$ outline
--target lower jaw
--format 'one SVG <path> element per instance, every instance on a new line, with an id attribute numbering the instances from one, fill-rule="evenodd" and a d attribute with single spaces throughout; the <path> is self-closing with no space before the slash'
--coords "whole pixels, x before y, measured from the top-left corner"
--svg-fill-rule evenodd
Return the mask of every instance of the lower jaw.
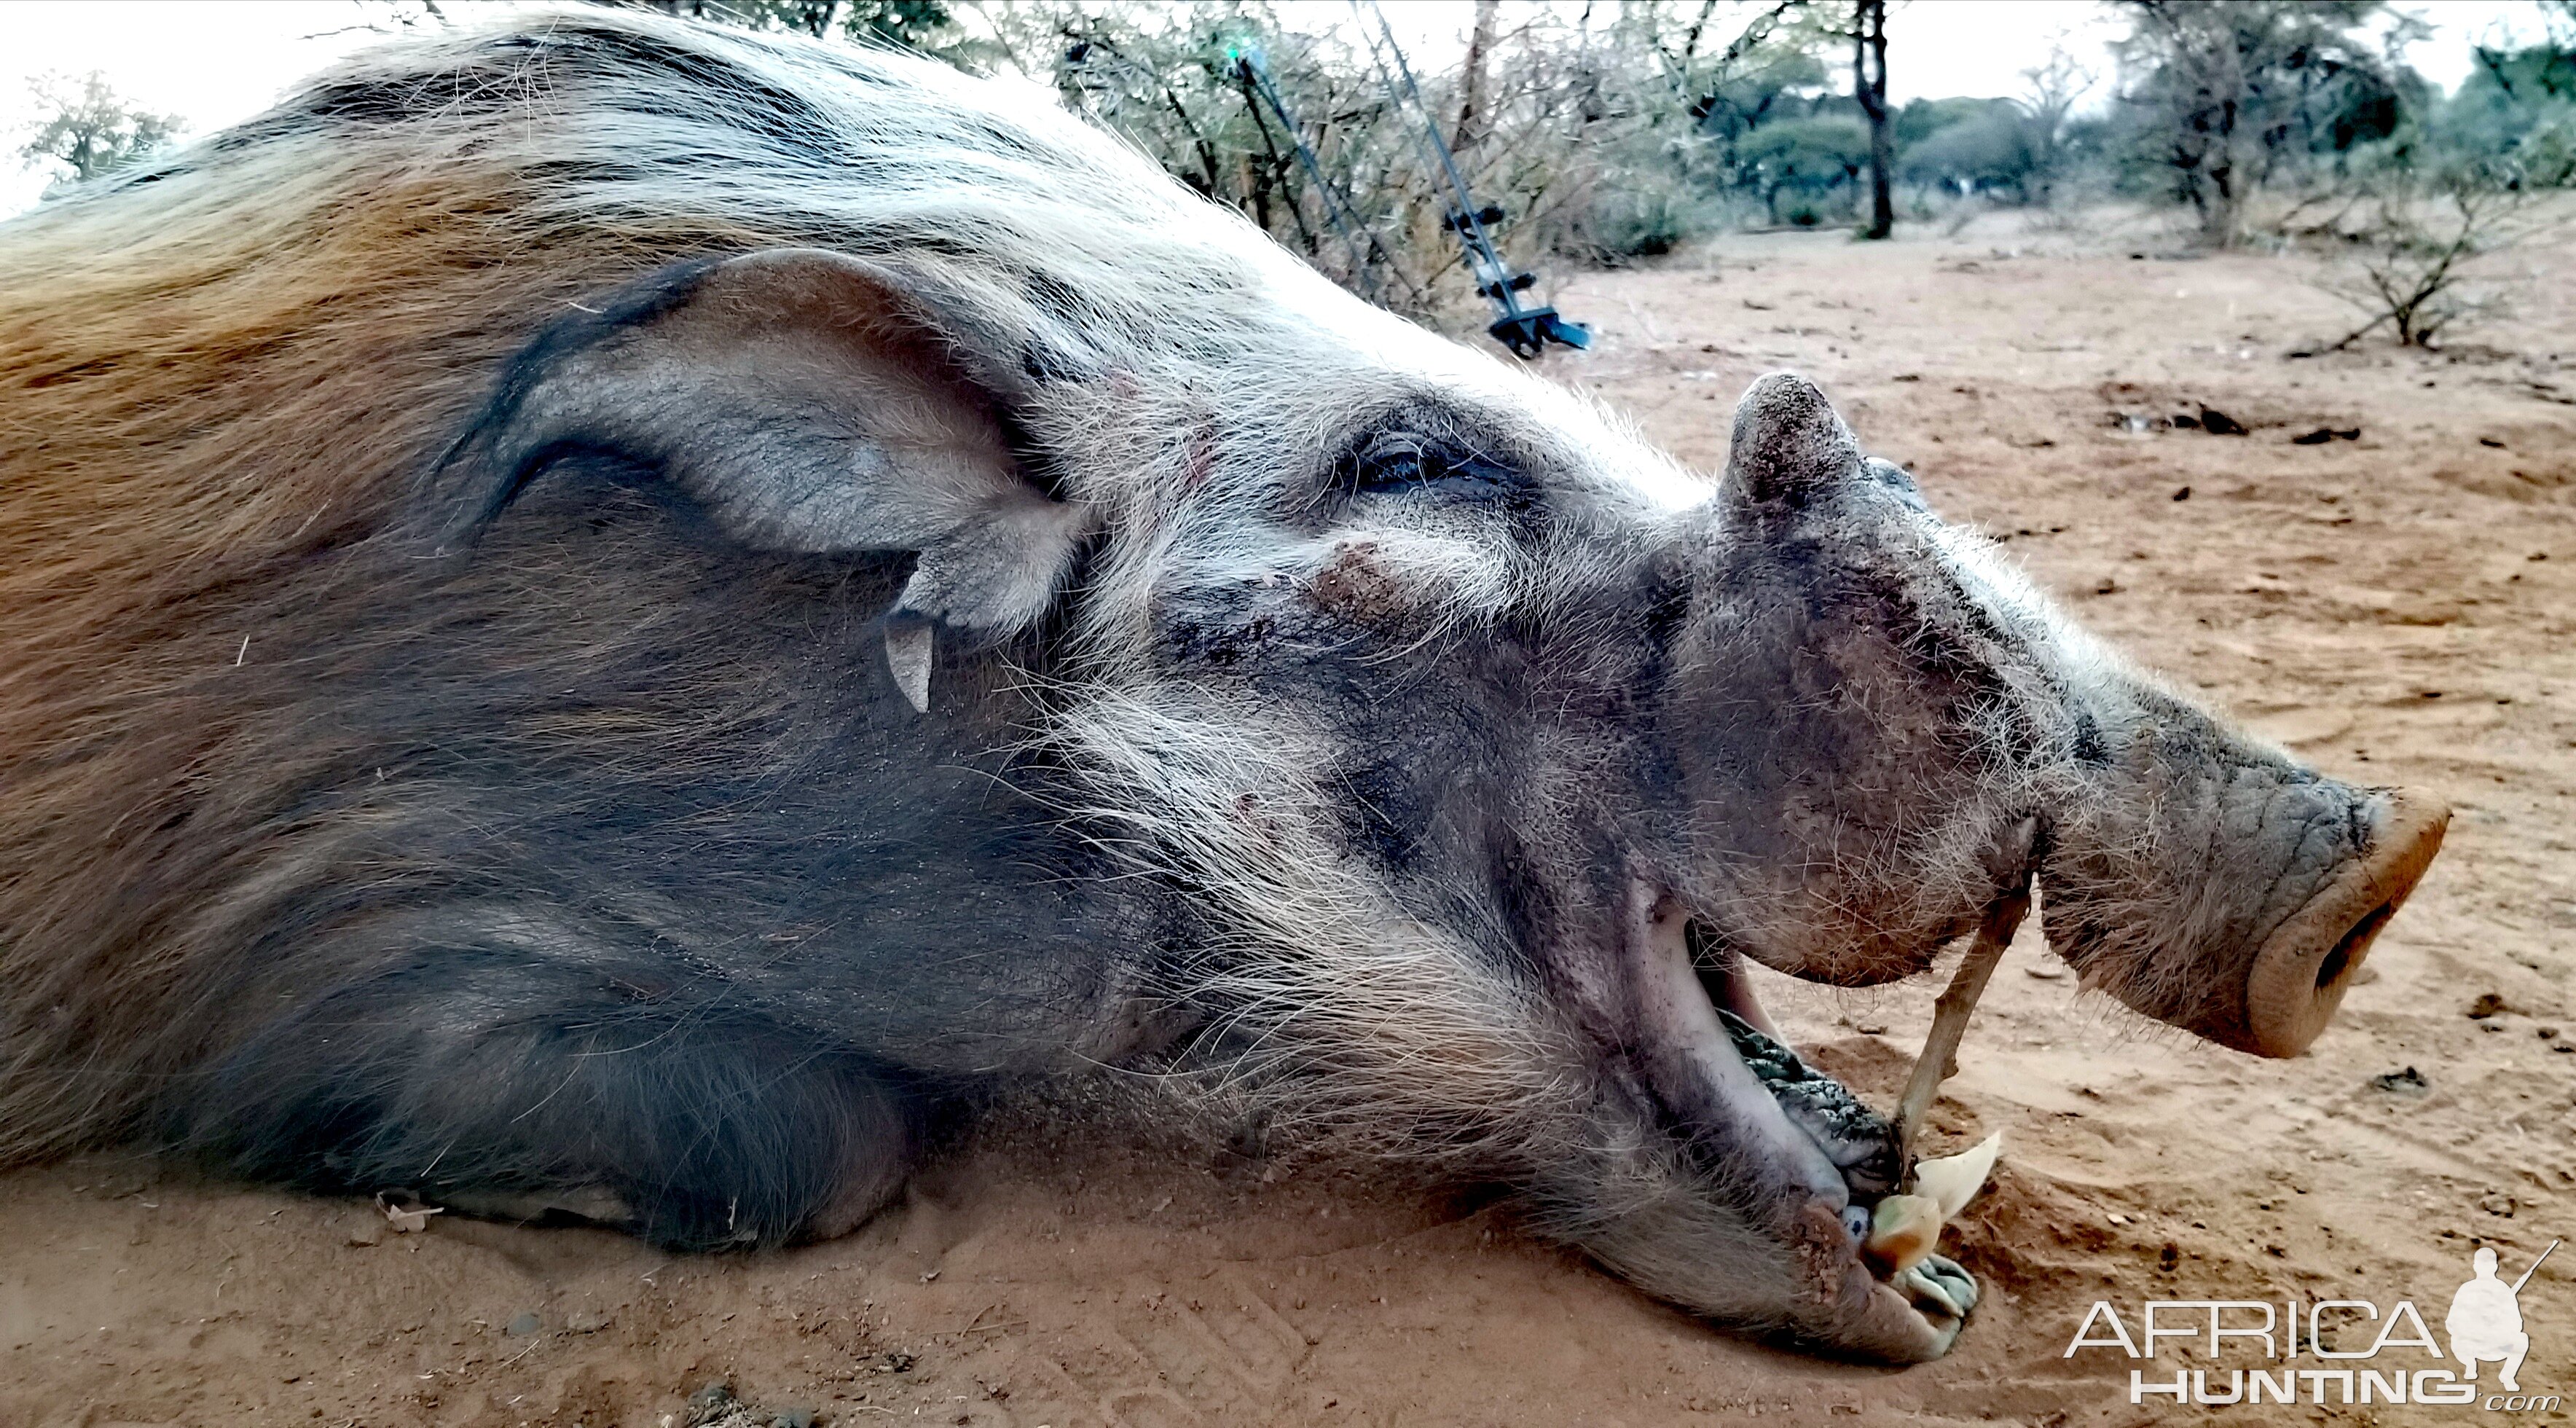
<path id="1" fill-rule="evenodd" d="M 1756 1070 L 1725 1025 L 1723 1013 L 1784 1047 L 1786 1040 L 1762 1008 L 1735 952 L 1718 939 L 1691 935 L 1679 911 L 1661 890 L 1640 886 L 1633 894 L 1631 937 L 1651 1020 L 1650 1032 L 1667 1045 L 1667 1054 L 1655 1058 L 1663 1073 L 1649 1078 L 1686 1077 L 1691 1085 L 1658 1087 L 1675 1109 L 1715 1102 L 1731 1131 L 1756 1143 L 1725 1147 L 1730 1157 L 1749 1154 L 1763 1157 L 1800 1191 L 1838 1210 L 1856 1197 L 1874 1198 L 1884 1187 L 1856 1185 L 1835 1161 L 1832 1151 L 1793 1119 L 1780 1092 Z M 1797 1094 L 1814 1100 L 1822 1080 L 1834 1090 L 1823 1099 L 1861 1110 L 1849 1090 L 1815 1075 L 1784 1051 L 1798 1078 Z"/>

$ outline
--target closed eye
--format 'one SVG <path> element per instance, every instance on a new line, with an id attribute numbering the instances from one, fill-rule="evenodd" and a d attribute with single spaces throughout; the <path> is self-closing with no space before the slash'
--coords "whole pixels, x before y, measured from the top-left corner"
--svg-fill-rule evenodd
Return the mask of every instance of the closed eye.
<path id="1" fill-rule="evenodd" d="M 1356 495 L 1427 495 L 1444 499 L 1486 501 L 1514 501 L 1527 499 L 1528 483 L 1522 473 L 1504 463 L 1467 450 L 1411 436 L 1381 436 L 1353 453 L 1344 464 L 1344 488 Z"/>

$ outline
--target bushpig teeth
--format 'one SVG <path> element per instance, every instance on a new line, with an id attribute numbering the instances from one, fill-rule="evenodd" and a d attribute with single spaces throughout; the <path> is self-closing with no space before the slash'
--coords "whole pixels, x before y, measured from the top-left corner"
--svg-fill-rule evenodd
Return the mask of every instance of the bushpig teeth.
<path id="1" fill-rule="evenodd" d="M 1913 1267 L 1932 1253 L 1945 1220 L 1937 1203 L 1929 1197 L 1917 1195 L 1890 1195 L 1880 1200 L 1873 1211 L 1871 1233 L 1864 1247 L 1868 1257 L 1891 1277 Z"/>
<path id="2" fill-rule="evenodd" d="M 1869 1197 L 1896 1189 L 1902 1164 L 1893 1124 L 1863 1103 L 1840 1083 L 1805 1066 L 1794 1052 L 1728 1011 L 1717 1012 L 1741 1058 L 1799 1128 L 1814 1139 L 1841 1171 L 1856 1196 Z"/>
<path id="3" fill-rule="evenodd" d="M 1717 1015 L 1729 1034 L 1739 1055 L 1757 1078 L 1772 1086 L 1805 1081 L 1814 1075 L 1793 1052 L 1730 1011 L 1718 1008 Z"/>
<path id="4" fill-rule="evenodd" d="M 1947 1221 L 1956 1216 L 1984 1185 L 2000 1153 L 2001 1133 L 1997 1131 L 1966 1152 L 1916 1163 L 1911 1193 L 1886 1196 L 1873 1208 L 1870 1233 L 1863 1246 L 1869 1258 L 1891 1276 L 1904 1272 L 1931 1254 Z"/>
<path id="5" fill-rule="evenodd" d="M 2000 1154 L 2001 1132 L 1997 1130 L 1969 1150 L 1953 1156 L 1918 1161 L 1913 1169 L 1912 1193 L 1935 1201 L 1944 1222 L 1956 1216 L 1985 1184 Z"/>

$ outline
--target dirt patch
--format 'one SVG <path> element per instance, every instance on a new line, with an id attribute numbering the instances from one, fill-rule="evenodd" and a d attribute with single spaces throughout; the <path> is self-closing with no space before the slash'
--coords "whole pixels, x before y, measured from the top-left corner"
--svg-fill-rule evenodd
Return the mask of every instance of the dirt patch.
<path id="1" fill-rule="evenodd" d="M 2000 1127 L 2009 1145 L 1997 1185 L 1953 1233 L 1992 1293 L 1948 1361 L 1903 1373 L 1817 1362 L 1724 1338 L 1521 1232 L 1501 1202 L 1208 1151 L 1136 1150 L 1093 1127 L 1019 1126 L 980 1139 L 856 1236 L 780 1255 L 675 1259 L 600 1231 L 519 1229 L 435 1216 L 417 1233 L 385 1232 L 377 1208 L 174 1179 L 132 1162 L 96 1158 L 0 1178 L 0 1424 L 658 1425 L 767 1423 L 1012 1425 L 1689 1423 L 1767 1417 L 1793 1422 L 2131 1424 L 2176 1414 L 2127 1404 L 2125 1360 L 2062 1353 L 2094 1299 L 2413 1299 L 2436 1327 L 2476 1243 L 2497 1246 L 2510 1274 L 2576 1224 L 2576 960 L 2576 377 L 2576 254 L 2542 251 L 2520 320 L 2480 330 L 2478 361 L 2368 348 L 2305 361 L 2283 356 L 2343 316 L 2274 258 L 2136 262 L 2125 248 L 1974 228 L 1957 239 L 1860 246 L 1837 234 L 1768 235 L 1663 269 L 1583 278 L 1556 300 L 1602 333 L 1593 353 L 1548 358 L 1703 469 L 1720 465 L 1732 400 L 1759 370 L 1795 366 L 1821 381 L 1871 448 L 1913 468 L 1936 508 L 1986 529 L 2097 631 L 2338 777 L 2431 788 L 2458 810 L 2448 849 L 2313 1052 L 2265 1063 L 2143 1027 L 2050 971 L 2028 929 L 2000 972 L 1932 1126 L 1939 1150 Z M 1821 1065 L 1889 1103 L 1943 973 L 1872 993 L 1828 993 L 1758 973 L 1773 1012 Z M 2576 1250 L 2560 1250 L 2520 1297 L 2534 1347 L 2524 1386 L 2576 1393 Z M 2443 1410 L 2238 1406 L 2223 1421 L 2419 1421 Z M 2170 425 L 2206 404 L 2251 428 L 2241 437 Z M 2316 427 L 2359 428 L 2358 438 L 2294 444 Z M 2373 1084 L 2411 1065 L 2421 1085 Z"/>

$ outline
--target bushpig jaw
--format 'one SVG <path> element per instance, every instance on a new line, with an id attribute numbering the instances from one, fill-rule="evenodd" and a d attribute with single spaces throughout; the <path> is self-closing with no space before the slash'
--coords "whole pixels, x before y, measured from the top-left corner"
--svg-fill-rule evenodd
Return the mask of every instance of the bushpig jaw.
<path id="1" fill-rule="evenodd" d="M 2309 1047 L 2330 1021 L 2375 938 L 2417 884 L 2440 848 L 2451 812 L 2441 800 L 2400 788 L 2378 793 L 2375 821 L 2362 854 L 2340 865 L 2322 887 L 2265 938 L 2252 959 L 2245 984 L 2243 1027 L 2190 1028 L 2225 1044 L 2266 1056 L 2291 1058 Z"/>

